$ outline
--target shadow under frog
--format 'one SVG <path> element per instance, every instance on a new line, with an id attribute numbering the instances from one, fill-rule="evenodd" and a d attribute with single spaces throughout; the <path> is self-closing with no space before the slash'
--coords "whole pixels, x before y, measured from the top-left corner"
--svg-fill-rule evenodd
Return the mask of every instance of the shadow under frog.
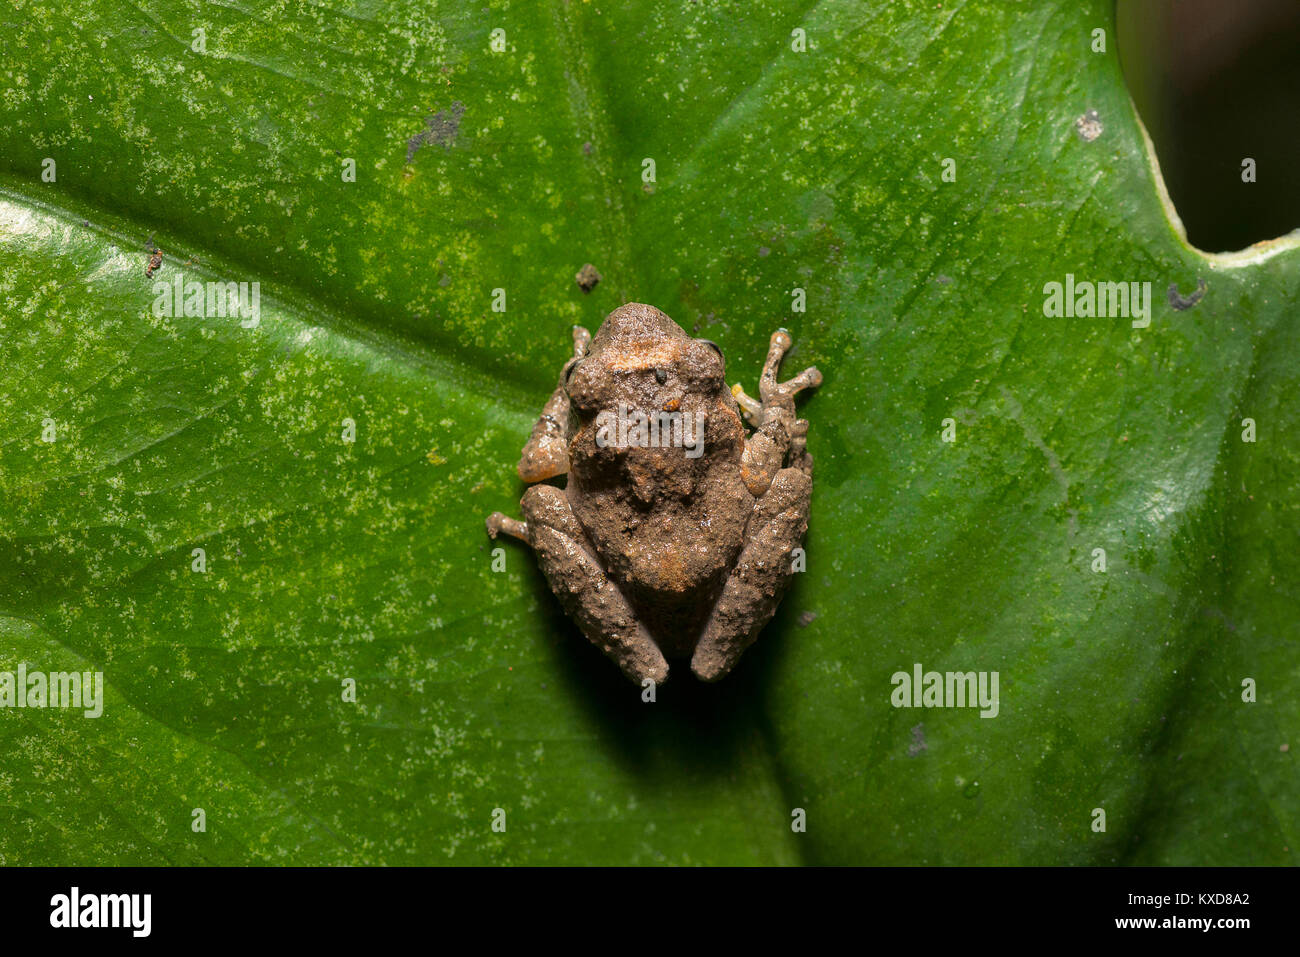
<path id="1" fill-rule="evenodd" d="M 671 781 L 728 779 L 748 782 L 756 773 L 784 791 L 792 780 L 769 708 L 773 673 L 779 671 L 790 649 L 788 641 L 757 641 L 745 655 L 745 665 L 723 682 L 675 681 L 656 689 L 653 703 L 645 702 L 646 689 L 632 689 L 596 647 L 580 640 L 581 633 L 557 603 L 545 602 L 542 624 L 554 635 L 553 689 L 588 715 L 590 721 L 580 726 L 593 729 L 605 757 L 627 774 L 655 787 Z M 811 583 L 796 580 L 770 623 L 769 635 L 797 634 L 797 592 Z M 800 802 L 792 793 L 784 796 L 791 808 Z M 810 704 L 806 691 L 793 706 Z"/>
<path id="2" fill-rule="evenodd" d="M 530 544 L 552 590 L 586 637 L 637 684 L 662 683 L 668 676 L 670 659 L 688 659 L 695 676 L 710 683 L 727 675 L 774 614 L 793 573 L 792 554 L 806 533 L 812 482 L 812 459 L 806 448 L 807 421 L 796 418 L 794 395 L 822 381 L 814 367 L 785 382 L 777 382 L 778 367 L 792 340 L 784 329 L 773 333 L 756 400 L 725 385 L 723 356 L 715 343 L 690 337 L 664 313 L 651 306 L 629 302 L 608 315 L 594 338 L 581 326 L 573 329 L 574 350 L 524 449 L 517 472 L 531 486 L 521 500 L 524 522 L 493 512 L 486 524 L 492 537 L 503 531 Z M 567 474 L 566 488 L 540 483 Z M 755 429 L 747 435 L 741 413 Z"/>

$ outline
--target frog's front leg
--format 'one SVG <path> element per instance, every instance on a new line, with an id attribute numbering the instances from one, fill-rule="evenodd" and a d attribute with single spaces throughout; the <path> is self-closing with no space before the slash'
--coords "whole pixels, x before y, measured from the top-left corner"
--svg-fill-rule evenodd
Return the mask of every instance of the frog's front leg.
<path id="1" fill-rule="evenodd" d="M 691 669 L 703 681 L 716 681 L 727 675 L 773 615 L 792 576 L 792 552 L 801 543 L 807 528 L 812 482 L 808 472 L 797 466 L 779 470 L 767 490 L 758 500 L 747 525 L 741 553 L 707 621 L 692 658 Z"/>
<path id="2" fill-rule="evenodd" d="M 812 460 L 806 449 L 807 421 L 797 419 L 793 397 L 804 388 L 820 386 L 822 379 L 821 373 L 813 366 L 784 383 L 777 382 L 776 376 L 782 359 L 791 344 L 789 332 L 779 328 L 771 337 L 769 351 L 760 380 L 760 403 L 746 395 L 737 385 L 732 393 L 756 431 L 746 442 L 742 457 L 742 478 L 751 494 L 758 498 L 764 495 L 780 470 L 789 464 L 811 475 Z"/>
<path id="3" fill-rule="evenodd" d="M 523 450 L 517 468 L 520 478 L 527 483 L 535 483 L 567 473 L 569 466 L 567 449 L 569 441 L 569 400 L 564 388 L 566 375 L 573 363 L 585 356 L 590 348 L 591 335 L 584 327 L 574 325 L 573 330 L 574 356 L 562 367 L 559 383 L 544 408 Z"/>
<path id="4" fill-rule="evenodd" d="M 659 685 L 668 677 L 668 666 L 664 656 L 616 584 L 606 574 L 570 506 L 564 492 L 548 484 L 529 487 L 521 502 L 525 522 L 510 519 L 498 512 L 487 518 L 487 529 L 494 539 L 501 530 L 528 543 L 535 551 L 545 577 L 567 613 L 576 621 L 586 637 L 619 665 L 624 674 L 639 685 L 647 678 Z"/>

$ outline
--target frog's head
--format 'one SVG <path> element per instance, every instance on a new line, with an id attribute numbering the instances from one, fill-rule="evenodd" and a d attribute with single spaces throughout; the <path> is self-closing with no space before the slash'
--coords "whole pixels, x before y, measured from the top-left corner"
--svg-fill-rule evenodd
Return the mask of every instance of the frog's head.
<path id="1" fill-rule="evenodd" d="M 661 310 L 646 304 L 628 303 L 610 313 L 601 325 L 586 356 L 572 360 L 564 371 L 565 389 L 579 414 L 594 414 L 621 401 L 639 410 L 676 409 L 686 397 L 710 394 L 723 387 L 724 368 L 721 350 L 709 340 L 692 338 Z"/>

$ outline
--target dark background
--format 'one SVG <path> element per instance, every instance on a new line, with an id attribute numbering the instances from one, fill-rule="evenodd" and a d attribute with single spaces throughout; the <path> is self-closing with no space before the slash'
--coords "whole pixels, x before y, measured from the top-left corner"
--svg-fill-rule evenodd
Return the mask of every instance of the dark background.
<path id="1" fill-rule="evenodd" d="M 1117 0 L 1118 46 L 1123 69 L 1138 110 L 1152 138 L 1170 194 L 1193 245 L 1207 251 L 1230 251 L 1283 235 L 1300 226 L 1300 177 L 1296 177 L 1300 148 L 1300 0 Z M 1242 183 L 1242 159 L 1255 158 L 1257 182 Z"/>

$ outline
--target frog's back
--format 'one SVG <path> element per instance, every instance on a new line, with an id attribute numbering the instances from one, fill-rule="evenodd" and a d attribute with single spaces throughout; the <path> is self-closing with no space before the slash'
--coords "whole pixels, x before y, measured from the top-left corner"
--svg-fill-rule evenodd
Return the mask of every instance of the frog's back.
<path id="1" fill-rule="evenodd" d="M 566 492 L 571 506 L 609 575 L 647 615 L 679 626 L 692 617 L 696 608 L 707 608 L 737 558 L 754 501 L 740 477 L 744 432 L 737 412 L 720 402 L 694 411 L 705 413 L 701 455 L 691 459 L 681 447 L 601 449 L 594 440 L 594 427 L 579 431 L 571 446 L 572 467 Z"/>

